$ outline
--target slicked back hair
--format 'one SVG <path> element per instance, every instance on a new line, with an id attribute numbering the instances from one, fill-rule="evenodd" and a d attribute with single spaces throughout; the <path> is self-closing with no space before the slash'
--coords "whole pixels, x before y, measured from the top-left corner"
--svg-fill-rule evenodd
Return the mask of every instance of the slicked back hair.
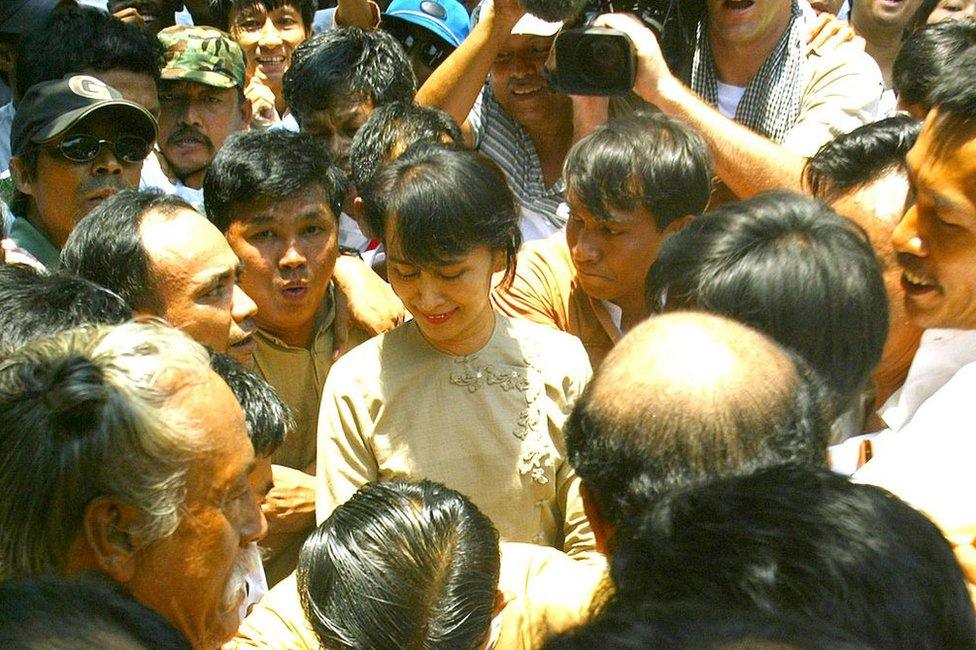
<path id="1" fill-rule="evenodd" d="M 482 647 L 488 634 L 500 570 L 498 535 L 490 520 L 463 495 L 442 485 L 426 480 L 414 483 L 398 481 L 367 483 L 313 532 L 301 551 L 297 574 L 299 595 L 307 618 L 324 647 L 337 649 L 380 648 L 475 650 Z"/>
<path id="2" fill-rule="evenodd" d="M 906 155 L 915 143 L 921 128 L 921 123 L 905 115 L 899 115 L 861 126 L 848 133 L 840 135 L 823 145 L 817 153 L 806 163 L 803 174 L 805 184 L 816 198 L 830 204 L 850 192 L 879 178 L 890 171 L 901 171 L 906 173 Z"/>

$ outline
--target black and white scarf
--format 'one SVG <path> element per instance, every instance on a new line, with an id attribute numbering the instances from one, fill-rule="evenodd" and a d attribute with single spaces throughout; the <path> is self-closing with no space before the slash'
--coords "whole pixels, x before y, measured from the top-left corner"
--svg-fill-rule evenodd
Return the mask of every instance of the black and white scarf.
<path id="1" fill-rule="evenodd" d="M 806 55 L 804 16 L 797 0 L 792 0 L 792 13 L 790 21 L 782 37 L 748 86 L 736 110 L 735 121 L 740 123 L 776 142 L 782 142 L 798 118 L 804 89 L 802 70 Z M 692 89 L 701 97 L 713 106 L 717 105 L 717 74 L 707 35 L 707 26 L 703 22 L 698 29 L 696 48 L 692 68 Z"/>

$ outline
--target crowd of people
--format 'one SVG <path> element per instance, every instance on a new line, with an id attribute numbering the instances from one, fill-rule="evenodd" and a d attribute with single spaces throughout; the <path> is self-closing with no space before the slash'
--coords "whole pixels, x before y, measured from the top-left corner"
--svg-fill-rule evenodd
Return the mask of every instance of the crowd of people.
<path id="1" fill-rule="evenodd" d="M 969 461 L 976 458 L 976 426 L 966 413 L 976 390 L 976 0 L 665 0 L 691 38 L 680 61 L 662 44 L 659 27 L 635 15 L 551 0 L 2 0 L 0 12 L 0 648 L 554 649 L 597 648 L 976 648 L 976 511 Z M 617 30 L 633 52 L 634 84 L 624 95 L 569 95 L 559 88 L 554 41 L 579 24 Z"/>

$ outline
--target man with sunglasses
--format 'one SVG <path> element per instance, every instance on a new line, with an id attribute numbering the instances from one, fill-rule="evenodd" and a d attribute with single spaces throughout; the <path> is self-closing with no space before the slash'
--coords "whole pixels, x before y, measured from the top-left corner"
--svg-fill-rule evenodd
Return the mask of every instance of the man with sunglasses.
<path id="1" fill-rule="evenodd" d="M 423 84 L 434 70 L 442 63 L 467 36 L 470 30 L 470 19 L 465 6 L 455 0 L 393 0 L 382 15 L 381 28 L 393 35 L 404 48 L 419 84 Z"/>
<path id="2" fill-rule="evenodd" d="M 138 186 L 143 162 L 156 136 L 156 121 L 141 105 L 126 100 L 115 90 L 90 75 L 74 75 L 63 79 L 36 84 L 22 97 L 12 128 L 12 147 L 11 172 L 17 191 L 10 207 L 13 215 L 10 238 L 48 269 L 58 267 L 58 254 L 78 220 L 105 199 L 124 189 Z"/>

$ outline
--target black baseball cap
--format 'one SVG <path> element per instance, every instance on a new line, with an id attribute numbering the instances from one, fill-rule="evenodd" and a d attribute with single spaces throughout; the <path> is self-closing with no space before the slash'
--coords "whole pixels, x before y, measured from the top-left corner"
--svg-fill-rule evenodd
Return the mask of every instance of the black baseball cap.
<path id="1" fill-rule="evenodd" d="M 11 151 L 14 156 L 22 155 L 29 142 L 40 144 L 48 142 L 62 134 L 83 119 L 98 111 L 113 110 L 123 124 L 133 130 L 132 134 L 141 136 L 150 144 L 156 139 L 157 123 L 151 113 L 139 104 L 124 99 L 117 91 L 96 78 L 86 75 L 70 75 L 62 79 L 38 83 L 31 87 L 19 102 L 11 130 Z"/>
<path id="2" fill-rule="evenodd" d="M 3 0 L 0 4 L 0 33 L 11 34 L 24 34 L 39 29 L 58 3 L 59 0 Z"/>

